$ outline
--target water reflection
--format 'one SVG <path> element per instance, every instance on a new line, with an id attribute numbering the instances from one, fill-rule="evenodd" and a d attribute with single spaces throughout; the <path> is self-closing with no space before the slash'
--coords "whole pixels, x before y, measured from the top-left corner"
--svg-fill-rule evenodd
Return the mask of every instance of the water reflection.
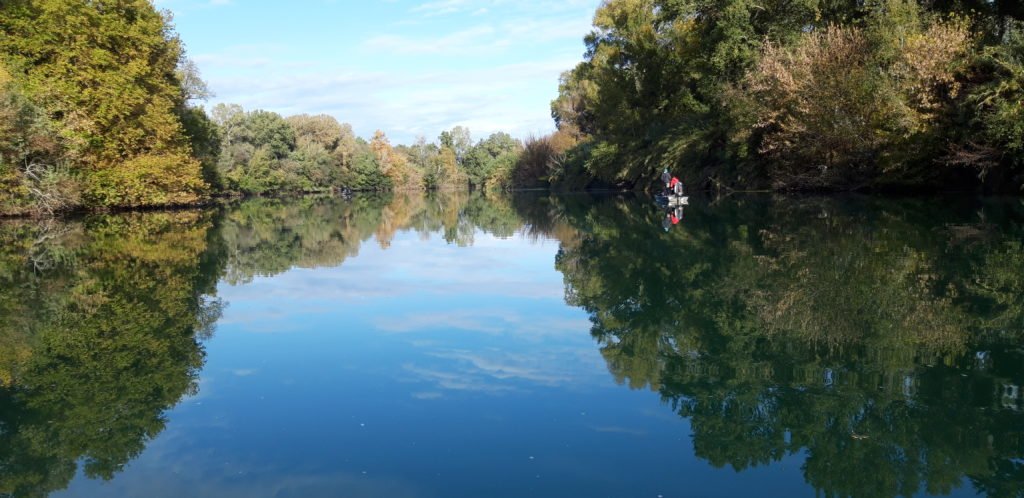
<path id="1" fill-rule="evenodd" d="M 195 392 L 197 375 L 205 357 L 201 342 L 220 315 L 220 302 L 207 297 L 216 283 L 217 263 L 207 253 L 213 225 L 209 216 L 195 213 L 98 216 L 85 221 L 62 223 L 7 222 L 0 229 L 0 469 L 0 496 L 42 496 L 68 485 L 80 461 L 86 476 L 110 480 L 166 426 L 163 412 L 183 396 Z"/>
<path id="2" fill-rule="evenodd" d="M 557 240 L 555 267 L 564 280 L 564 302 L 589 314 L 591 332 L 614 380 L 633 389 L 656 391 L 671 410 L 690 422 L 693 446 L 680 447 L 713 465 L 742 471 L 797 457 L 806 483 L 825 496 L 899 496 L 947 494 L 965 486 L 987 496 L 1020 496 L 1024 489 L 1024 308 L 1024 209 L 1018 201 L 932 200 L 883 201 L 869 198 L 731 198 L 693 203 L 678 223 L 652 203 L 631 197 L 572 195 L 485 196 L 460 193 L 280 200 L 256 199 L 214 211 L 95 216 L 63 223 L 3 222 L 0 232 L 0 495 L 42 496 L 68 485 L 80 463 L 87 477 L 111 480 L 165 428 L 167 411 L 196 390 L 205 346 L 225 304 L 215 297 L 217 282 L 239 285 L 293 270 L 341 267 L 370 243 L 387 250 L 401 231 L 440 237 L 448 244 L 467 248 L 483 237 Z M 461 370 L 444 372 L 430 365 L 405 364 L 404 373 L 430 385 L 418 395 L 435 400 L 447 386 L 512 390 L 514 385 L 484 380 L 523 379 L 556 389 L 579 375 L 553 344 L 547 354 L 451 349 L 435 354 L 437 361 L 455 362 Z M 397 313 L 374 318 L 374 329 L 385 334 L 441 327 L 490 333 L 529 319 L 496 309 L 471 309 L 465 313 Z M 453 299 L 471 299 L 470 281 L 450 277 Z M 473 272 L 472 268 L 439 264 L 426 269 L 435 272 Z M 536 291 L 525 285 L 516 292 L 525 297 Z"/>
<path id="3" fill-rule="evenodd" d="M 685 229 L 659 237 L 651 233 L 648 210 L 636 203 L 610 202 L 584 207 L 556 205 L 552 209 L 587 236 L 564 243 L 556 266 L 565 275 L 568 303 L 585 308 L 592 316 L 594 334 L 616 380 L 636 388 L 651 387 L 692 423 L 694 452 L 714 465 L 743 469 L 776 461 L 789 454 L 806 454 L 803 472 L 808 483 L 827 496 L 909 496 L 921 492 L 944 495 L 968 481 L 988 496 L 1019 496 L 1024 489 L 1024 416 L 1019 388 L 1024 377 L 1022 273 L 1024 269 L 1019 205 L 999 203 L 938 208 L 930 202 L 879 202 L 868 199 L 762 199 L 723 202 L 689 218 Z"/>

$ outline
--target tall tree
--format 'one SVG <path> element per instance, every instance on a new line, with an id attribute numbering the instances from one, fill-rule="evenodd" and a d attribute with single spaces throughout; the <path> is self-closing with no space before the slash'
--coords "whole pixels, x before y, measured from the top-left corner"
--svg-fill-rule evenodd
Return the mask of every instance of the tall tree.
<path id="1" fill-rule="evenodd" d="M 183 202 L 199 200 L 206 193 L 199 163 L 191 159 L 191 149 L 179 113 L 188 97 L 183 89 L 178 68 L 183 59 L 182 46 L 172 27 L 170 13 L 157 11 L 149 0 L 9 0 L 0 5 L 0 54 L 6 59 L 27 95 L 56 125 L 66 149 L 66 159 L 84 170 L 92 203 L 110 204 L 133 198 L 133 203 L 150 204 L 149 200 L 125 191 L 148 182 L 151 175 L 156 174 L 155 184 L 182 189 L 170 196 Z M 124 167 L 124 161 L 145 156 L 157 167 L 140 176 Z"/>

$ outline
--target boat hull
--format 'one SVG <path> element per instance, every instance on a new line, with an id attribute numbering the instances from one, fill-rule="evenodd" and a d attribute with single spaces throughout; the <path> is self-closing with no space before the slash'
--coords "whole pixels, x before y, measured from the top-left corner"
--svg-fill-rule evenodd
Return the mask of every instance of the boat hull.
<path id="1" fill-rule="evenodd" d="M 656 198 L 656 202 L 660 205 L 668 207 L 684 206 L 688 204 L 688 196 L 681 196 L 673 195 L 667 196 L 661 195 Z"/>

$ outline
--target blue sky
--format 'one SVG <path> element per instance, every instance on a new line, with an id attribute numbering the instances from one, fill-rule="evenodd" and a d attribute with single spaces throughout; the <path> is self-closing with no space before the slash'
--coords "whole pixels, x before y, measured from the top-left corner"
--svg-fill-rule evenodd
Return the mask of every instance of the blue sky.
<path id="1" fill-rule="evenodd" d="M 410 143 L 421 134 L 432 142 L 441 131 L 460 125 L 469 127 L 475 141 L 495 131 L 507 131 L 519 137 L 553 130 L 548 104 L 557 94 L 558 75 L 582 60 L 584 38 L 600 0 L 388 0 L 366 1 L 324 0 L 156 0 L 157 7 L 173 11 L 177 30 L 216 96 L 208 103 L 235 102 L 249 110 L 259 108 L 286 114 L 327 113 L 353 125 L 357 134 L 368 138 L 377 128 L 386 131 L 394 143 Z"/>

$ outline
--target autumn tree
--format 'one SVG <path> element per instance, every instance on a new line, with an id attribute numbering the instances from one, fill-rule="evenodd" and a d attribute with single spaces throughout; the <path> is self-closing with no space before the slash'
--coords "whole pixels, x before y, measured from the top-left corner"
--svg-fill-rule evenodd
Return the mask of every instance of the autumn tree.
<path id="1" fill-rule="evenodd" d="M 199 162 L 195 160 L 180 114 L 187 98 L 177 71 L 184 53 L 167 12 L 158 12 L 148 0 L 115 0 L 100 2 L 81 0 L 11 0 L 0 5 L 0 50 L 27 97 L 52 121 L 61 139 L 62 159 L 82 173 L 85 184 L 86 201 L 95 205 L 117 205 L 125 201 L 137 206 L 159 204 L 159 200 L 146 198 L 149 187 L 181 189 L 165 196 L 184 203 L 198 202 L 208 194 Z M 133 171 L 126 161 L 139 160 L 148 165 L 144 173 Z"/>

